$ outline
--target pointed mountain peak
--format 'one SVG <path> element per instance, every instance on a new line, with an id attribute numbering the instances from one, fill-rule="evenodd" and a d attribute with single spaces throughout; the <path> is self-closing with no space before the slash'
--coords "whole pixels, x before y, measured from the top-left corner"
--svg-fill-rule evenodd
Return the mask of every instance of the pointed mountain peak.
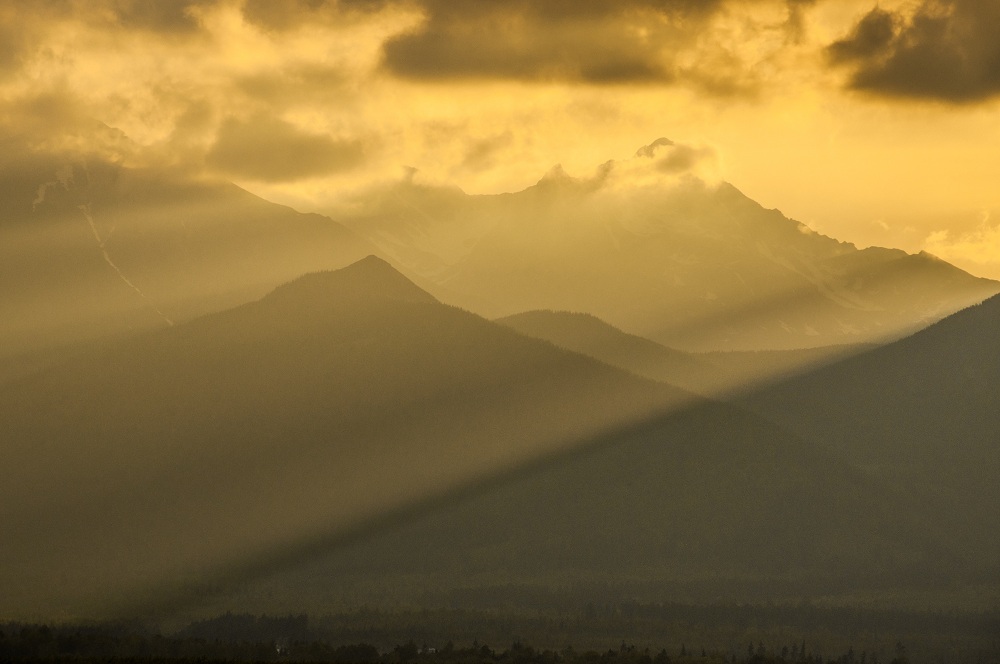
<path id="1" fill-rule="evenodd" d="M 392 265 L 383 259 L 373 254 L 371 254 L 345 267 L 331 272 L 334 274 L 344 275 L 353 273 L 369 275 L 378 278 L 382 278 L 386 277 L 393 278 L 391 275 L 405 279 Z"/>
<path id="2" fill-rule="evenodd" d="M 310 273 L 281 286 L 264 299 L 278 299 L 317 303 L 325 301 L 346 299 L 372 301 L 383 300 L 435 303 L 436 299 L 416 285 L 384 260 L 374 255 L 370 255 L 340 270 Z"/>
<path id="3" fill-rule="evenodd" d="M 578 178 L 568 174 L 560 163 L 550 169 L 536 184 L 523 191 L 530 196 L 535 196 L 542 194 L 547 196 L 556 195 L 574 195 L 593 191 L 601 186 L 603 176 Z"/>
<path id="4" fill-rule="evenodd" d="M 546 182 L 554 183 L 561 182 L 573 182 L 576 180 L 566 172 L 562 164 L 556 164 L 546 172 L 540 180 L 539 184 Z"/>

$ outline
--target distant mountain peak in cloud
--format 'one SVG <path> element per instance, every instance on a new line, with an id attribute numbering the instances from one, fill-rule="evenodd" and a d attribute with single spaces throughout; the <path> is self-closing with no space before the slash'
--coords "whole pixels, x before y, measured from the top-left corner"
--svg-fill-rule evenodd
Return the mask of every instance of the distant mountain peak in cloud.
<path id="1" fill-rule="evenodd" d="M 660 137 L 651 143 L 641 147 L 635 152 L 635 157 L 644 157 L 651 158 L 655 156 L 657 148 L 665 146 L 676 146 L 675 142 L 665 137 Z"/>
<path id="2" fill-rule="evenodd" d="M 1000 284 L 975 277 L 943 262 L 890 249 L 864 249 L 820 234 L 775 210 L 766 209 L 723 180 L 713 179 L 714 152 L 710 146 L 687 145 L 660 138 L 641 148 L 634 158 L 600 164 L 591 176 L 575 177 L 555 166 L 536 184 L 516 193 L 476 196 L 409 188 L 375 192 L 375 200 L 338 219 L 404 268 L 425 279 L 442 300 L 493 318 L 536 309 L 583 311 L 597 316 L 618 328 L 684 350 L 773 350 L 873 342 L 904 335 L 996 293 Z"/>
<path id="3" fill-rule="evenodd" d="M 579 178 L 569 174 L 561 164 L 555 164 L 542 176 L 534 186 L 534 188 L 549 189 L 558 190 L 556 189 L 575 188 L 579 189 L 583 188 L 594 189 L 593 185 L 592 178 Z"/>

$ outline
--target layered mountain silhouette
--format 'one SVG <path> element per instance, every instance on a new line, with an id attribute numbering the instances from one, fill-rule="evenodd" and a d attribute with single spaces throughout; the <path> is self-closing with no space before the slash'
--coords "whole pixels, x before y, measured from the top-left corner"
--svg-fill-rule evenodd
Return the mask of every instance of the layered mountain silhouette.
<path id="1" fill-rule="evenodd" d="M 359 605 L 450 606 L 466 604 L 531 610 L 539 597 L 591 601 L 680 599 L 700 603 L 718 601 L 798 601 L 804 597 L 889 596 L 900 591 L 938 591 L 952 582 L 984 581 L 972 574 L 963 542 L 945 537 L 939 520 L 929 519 L 909 495 L 871 479 L 820 448 L 811 447 L 762 420 L 723 404 L 704 402 L 695 407 L 604 438 L 582 452 L 517 473 L 346 546 L 316 554 L 313 564 L 286 569 L 213 604 L 213 612 L 244 607 L 260 612 L 276 612 L 304 606 L 317 613 Z"/>
<path id="2" fill-rule="evenodd" d="M 593 179 L 574 179 L 557 169 L 523 192 L 488 197 L 407 183 L 369 192 L 334 220 L 266 202 L 235 186 L 165 169 L 131 169 L 104 161 L 22 151 L 0 157 L 0 409 L 4 440 L 0 480 L 0 616 L 80 619 L 159 608 L 213 595 L 223 609 L 321 611 L 341 601 L 436 602 L 484 588 L 602 588 L 611 593 L 683 592 L 690 601 L 890 594 L 905 588 L 927 593 L 995 580 L 1000 542 L 996 399 L 990 390 L 1000 362 L 992 337 L 1000 318 L 998 299 L 961 311 L 909 338 L 801 376 L 790 372 L 926 326 L 1000 290 L 934 257 L 840 243 L 753 202 L 727 183 L 709 184 L 690 175 L 623 191 L 610 162 Z M 724 403 L 694 395 L 724 392 L 766 374 L 785 381 Z M 380 252 L 418 278 L 419 285 L 374 253 Z M 635 159 L 657 158 L 652 145 Z"/>
<path id="3" fill-rule="evenodd" d="M 279 288 L 257 302 L 121 342 L 7 383 L 0 390 L 0 416 L 4 420 L 5 460 L 0 476 L 0 520 L 6 539 L 0 563 L 5 616 L 62 610 L 84 616 L 152 589 L 183 590 L 183 586 L 281 560 L 326 539 L 369 528 L 374 521 L 577 446 L 690 402 L 693 397 L 678 389 L 646 381 L 435 301 L 380 259 L 371 256 L 340 271 L 308 275 Z"/>
<path id="4" fill-rule="evenodd" d="M 644 338 L 628 334 L 588 314 L 568 312 L 533 311 L 498 319 L 498 323 L 512 328 L 525 335 L 547 340 L 558 346 L 589 356 L 639 375 L 680 386 L 701 394 L 718 395 L 746 391 L 769 381 L 774 381 L 830 363 L 841 357 L 867 350 L 867 346 L 836 346 L 778 351 L 725 351 L 690 353 L 666 347 Z"/>
<path id="5" fill-rule="evenodd" d="M 719 372 L 715 365 L 700 359 L 694 354 L 669 348 L 638 336 L 628 334 L 589 314 L 569 312 L 533 311 L 502 318 L 495 321 L 528 336 L 545 339 L 561 347 L 593 357 L 607 363 L 653 379 L 691 388 L 701 388 Z"/>
<path id="6" fill-rule="evenodd" d="M 592 179 L 573 179 L 557 168 L 524 192 L 471 197 L 454 188 L 422 186 L 409 181 L 363 193 L 337 213 L 337 220 L 269 203 L 229 183 L 206 181 L 174 169 L 131 169 L 99 159 L 41 153 L 15 144 L 0 166 L 0 342 L 5 356 L 162 326 L 246 302 L 305 272 L 341 267 L 368 254 L 382 252 L 442 300 L 493 318 L 535 309 L 584 311 L 634 334 L 684 350 L 761 350 L 862 343 L 902 335 L 997 292 L 998 283 L 973 277 L 929 255 L 874 248 L 862 250 L 815 233 L 775 211 L 764 209 L 727 184 L 710 185 L 693 177 L 623 193 L 609 183 L 613 162 Z"/>
<path id="7" fill-rule="evenodd" d="M 1000 348 L 995 341 L 1000 320 L 1000 299 L 994 297 L 979 305 L 968 308 L 908 338 L 771 387 L 745 399 L 745 404 L 791 431 L 850 462 L 881 482 L 896 483 L 947 511 L 952 525 L 980 560 L 993 565 L 1000 559 L 1000 440 L 1000 401 L 994 385 L 1000 373 Z"/>
<path id="8" fill-rule="evenodd" d="M 362 211 L 337 217 L 404 266 L 433 281 L 441 298 L 493 318 L 539 309 L 588 312 L 628 332 L 683 350 L 751 350 L 801 348 L 870 342 L 899 337 L 1000 291 L 997 282 L 976 278 L 932 256 L 875 247 L 861 250 L 817 233 L 774 210 L 766 210 L 727 183 L 709 184 L 690 175 L 669 184 L 621 191 L 610 183 L 617 165 L 609 161 L 594 178 L 575 179 L 556 168 L 534 186 L 513 194 L 466 196 L 460 190 L 403 183 L 376 191 L 356 206 Z"/>
<path id="9" fill-rule="evenodd" d="M 267 202 L 229 183 L 203 180 L 171 169 L 132 169 L 97 158 L 41 153 L 13 143 L 0 166 L 0 353 L 4 356 L 159 327 L 254 300 L 272 288 L 306 272 L 342 267 L 375 251 L 372 246 L 332 220 Z"/>
<path id="10" fill-rule="evenodd" d="M 442 592 L 475 584 L 682 584 L 703 600 L 720 591 L 775 585 L 792 594 L 816 589 L 831 593 L 927 581 L 965 568 L 964 541 L 947 539 L 908 493 L 877 481 L 819 446 L 809 445 L 753 414 L 641 378 L 439 303 L 380 259 L 371 256 L 340 271 L 306 275 L 247 305 L 120 342 L 10 383 L 0 390 L 0 410 L 8 439 L 0 481 L 0 524 L 9 537 L 0 554 L 4 615 L 97 616 L 123 607 L 158 606 L 276 571 L 292 579 L 275 601 L 333 591 L 348 578 L 363 588 Z M 305 568 L 309 593 L 293 580 Z"/>

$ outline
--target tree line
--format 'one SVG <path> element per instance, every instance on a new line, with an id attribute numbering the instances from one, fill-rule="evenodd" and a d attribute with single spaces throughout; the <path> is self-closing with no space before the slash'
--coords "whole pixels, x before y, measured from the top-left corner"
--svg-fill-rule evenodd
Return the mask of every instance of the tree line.
<path id="1" fill-rule="evenodd" d="M 280 636 L 266 639 L 248 631 L 244 640 L 211 639 L 181 634 L 169 637 L 147 632 L 133 625 L 63 626 L 9 623 L 0 628 L 0 662 L 115 662 L 119 664 L 138 662 L 153 664 L 161 662 L 330 662 L 340 664 L 770 664 L 881 664 L 877 658 L 851 650 L 831 659 L 807 650 L 804 642 L 769 649 L 763 642 L 749 643 L 745 654 L 724 653 L 682 645 L 676 653 L 661 649 L 656 652 L 623 642 L 616 648 L 577 651 L 571 645 L 561 650 L 539 649 L 517 641 L 502 651 L 477 642 L 461 647 L 449 642 L 438 648 L 411 641 L 383 651 L 369 643 L 337 645 L 322 641 Z M 255 624 L 265 632 L 305 635 L 305 617 L 269 618 L 235 617 L 236 621 L 250 628 Z M 888 664 L 908 664 L 905 646 L 898 644 L 896 656 Z"/>

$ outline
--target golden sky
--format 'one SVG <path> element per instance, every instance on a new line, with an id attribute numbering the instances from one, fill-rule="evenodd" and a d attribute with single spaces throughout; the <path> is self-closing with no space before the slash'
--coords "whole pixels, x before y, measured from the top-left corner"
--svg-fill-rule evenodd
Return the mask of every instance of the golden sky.
<path id="1" fill-rule="evenodd" d="M 37 0 L 0 0 L 0 140 L 26 139 L 42 149 L 99 152 L 133 165 L 173 165 L 229 178 L 257 194 L 305 210 L 331 210 L 351 191 L 413 174 L 426 182 L 456 184 L 471 194 L 519 190 L 533 183 L 557 163 L 572 175 L 590 176 L 603 161 L 629 159 L 637 148 L 665 136 L 691 149 L 703 177 L 724 177 L 756 200 L 841 240 L 932 252 L 977 274 L 1000 278 L 1000 104 L 1000 5 L 993 0 L 662 0 Z M 95 120 L 117 131 L 98 130 Z"/>

